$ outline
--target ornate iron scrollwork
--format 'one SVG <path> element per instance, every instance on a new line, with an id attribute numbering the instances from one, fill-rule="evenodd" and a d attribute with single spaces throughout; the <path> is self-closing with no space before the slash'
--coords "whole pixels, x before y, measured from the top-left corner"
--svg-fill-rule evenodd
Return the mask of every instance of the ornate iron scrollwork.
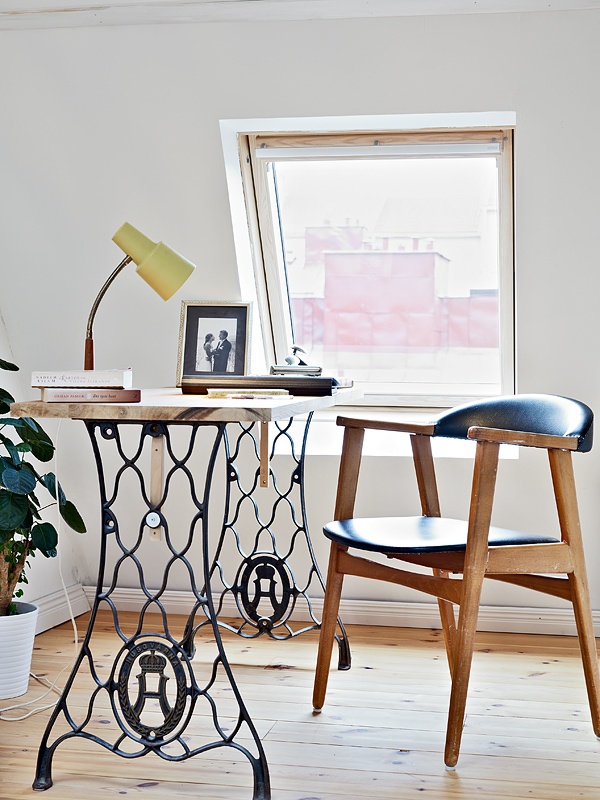
<path id="1" fill-rule="evenodd" d="M 210 590 L 207 508 L 216 460 L 222 449 L 225 423 L 184 422 L 172 423 L 113 421 L 86 421 L 98 469 L 102 516 L 98 585 L 85 638 L 61 697 L 49 721 L 39 749 L 34 789 L 43 790 L 52 786 L 52 761 L 57 746 L 71 738 L 83 737 L 126 759 L 137 758 L 152 752 L 165 760 L 180 761 L 227 747 L 248 760 L 253 780 L 252 800 L 271 800 L 269 774 L 262 744 L 233 677 L 221 639 Z M 163 599 L 172 573 L 186 576 L 194 599 L 182 634 L 174 632 Z M 103 669 L 104 654 L 95 652 L 94 628 L 99 609 L 109 610 L 122 646 L 112 665 Z M 113 596 L 122 573 L 136 576 L 143 604 L 136 620 L 122 618 Z M 146 479 L 150 445 L 158 437 L 164 437 L 164 486 L 159 497 Z M 212 627 L 211 635 L 202 643 L 202 657 L 197 656 L 198 664 L 192 663 L 193 650 L 200 651 L 199 637 L 192 634 L 199 612 Z M 89 692 L 89 705 L 80 721 L 79 701 L 69 697 L 81 678 Z M 150 545 L 146 531 L 148 514 L 158 515 L 163 537 Z M 169 489 L 175 484 L 178 526 L 169 526 Z M 157 562 L 163 564 L 163 578 L 147 577 Z M 52 738 L 53 729 L 60 717 L 63 731 Z M 228 704 L 221 712 L 220 703 L 224 686 Z M 109 712 L 99 698 L 109 696 Z M 201 574 L 196 578 L 192 554 Z M 198 467 L 206 474 L 197 479 Z"/>
<path id="2" fill-rule="evenodd" d="M 117 680 L 117 692 L 120 707 L 124 720 L 131 729 L 150 742 L 155 742 L 163 739 L 175 730 L 180 723 L 186 711 L 186 702 L 190 693 L 186 672 L 182 663 L 187 661 L 183 650 L 172 645 L 168 646 L 162 641 L 147 640 L 137 643 L 133 640 L 125 648 L 126 654 L 120 667 Z M 163 719 L 163 724 L 151 726 L 142 723 L 142 715 L 148 700 L 157 700 Z M 175 701 L 172 706 L 167 693 L 167 683 L 171 677 L 164 673 L 168 666 L 171 667 L 176 686 Z M 137 683 L 137 697 L 132 704 L 130 693 L 130 676 L 136 664 L 141 671 L 136 675 Z"/>
<path id="3" fill-rule="evenodd" d="M 269 462 L 270 490 L 259 490 L 259 469 L 248 471 L 244 446 L 249 446 L 250 456 L 259 459 L 255 423 L 230 424 L 239 435 L 229 437 L 227 423 L 86 420 L 98 470 L 102 516 L 102 531 L 97 590 L 86 635 L 65 689 L 50 719 L 40 746 L 34 789 L 43 790 L 52 786 L 51 765 L 57 745 L 73 737 L 84 737 L 125 758 L 137 758 L 152 752 L 169 761 L 184 760 L 218 748 L 229 747 L 248 759 L 254 779 L 252 800 L 270 800 L 269 774 L 262 744 L 235 683 L 221 639 L 220 626 L 248 638 L 264 634 L 274 639 L 286 639 L 320 627 L 310 596 L 313 587 L 325 588 L 307 528 L 304 495 L 304 458 L 309 415 L 298 454 L 291 430 L 292 421 L 276 422 Z M 107 677 L 101 677 L 92 635 L 99 608 L 110 610 L 122 647 Z M 182 634 L 174 635 L 163 600 L 171 573 L 187 576 L 193 602 Z M 227 486 L 222 527 L 211 556 L 208 531 L 208 505 L 215 464 L 224 444 Z M 123 625 L 113 595 L 122 573 L 137 576 L 143 604 L 133 628 Z M 150 489 L 144 455 L 159 436 L 163 440 L 165 457 L 163 494 L 157 498 Z M 69 696 L 80 672 L 86 671 L 94 686 L 83 721 Z M 157 552 L 147 553 L 149 520 L 161 528 L 163 577 L 147 579 L 148 569 L 157 564 Z M 191 659 L 209 644 L 216 652 L 202 683 Z M 203 704 L 203 720 L 211 729 L 192 744 L 191 717 Z M 350 666 L 350 651 L 343 625 L 339 622 L 339 666 L 343 669 Z M 224 603 L 230 597 L 243 618 L 238 628 L 224 622 Z M 228 582 L 224 554 L 232 546 L 239 556 L 234 575 Z M 177 531 L 169 526 L 169 491 L 176 486 Z M 232 713 L 230 704 L 221 722 L 218 700 L 225 682 L 228 702 L 233 699 L 238 709 Z M 107 714 L 99 699 L 109 695 L 112 717 L 99 729 L 94 716 Z M 274 457 L 279 447 L 288 454 L 279 465 L 292 468 L 276 475 Z M 205 454 L 203 483 L 191 456 L 200 451 Z M 181 495 L 189 507 L 189 527 L 181 531 Z M 198 445 L 198 438 L 213 431 L 215 436 L 208 446 Z M 304 622 L 296 623 L 293 611 L 304 603 Z M 50 739 L 58 718 L 68 730 Z M 159 631 L 146 618 L 151 614 L 163 623 Z M 203 642 L 198 630 L 210 625 L 210 636 Z M 196 575 L 195 565 L 202 565 L 201 575 Z M 220 579 L 222 591 L 214 590 Z M 242 732 L 244 744 L 236 740 Z"/>
<path id="4" fill-rule="evenodd" d="M 290 603 L 294 595 L 293 580 L 284 560 L 268 554 L 257 554 L 244 562 L 240 571 L 235 591 L 239 599 L 238 606 L 246 618 L 256 623 L 260 629 L 271 630 L 274 625 L 286 619 L 292 611 Z M 269 606 L 271 613 L 265 615 L 264 610 L 265 605 Z"/>
<path id="5" fill-rule="evenodd" d="M 239 635 L 249 638 L 265 634 L 274 639 L 287 639 L 321 627 L 310 598 L 313 588 L 324 591 L 324 581 L 316 560 L 307 525 L 304 490 L 304 475 L 306 443 L 312 416 L 311 412 L 306 420 L 298 423 L 301 431 L 299 447 L 293 419 L 271 423 L 274 431 L 269 454 L 269 490 L 259 486 L 259 467 L 255 469 L 253 481 L 248 478 L 253 474 L 247 463 L 259 459 L 258 423 L 229 424 L 225 433 L 228 487 L 225 519 L 210 571 L 216 610 L 219 617 L 231 617 L 225 603 L 232 597 L 242 618 L 241 624 L 236 626 L 224 621 L 219 623 Z M 338 620 L 339 669 L 349 669 L 351 661 L 349 642 L 342 621 Z M 235 549 L 239 555 L 239 568 L 234 578 L 228 578 L 228 566 L 221 557 L 224 552 L 230 553 Z M 294 611 L 304 613 L 295 615 L 303 621 L 294 619 Z M 219 594 L 218 581 L 223 587 Z"/>

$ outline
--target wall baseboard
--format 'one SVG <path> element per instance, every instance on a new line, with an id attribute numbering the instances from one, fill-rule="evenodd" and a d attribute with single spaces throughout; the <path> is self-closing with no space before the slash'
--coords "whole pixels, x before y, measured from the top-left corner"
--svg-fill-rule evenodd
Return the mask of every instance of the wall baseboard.
<path id="1" fill-rule="evenodd" d="M 479 613 L 478 630 L 484 631 L 575 636 L 576 632 L 572 609 L 560 608 L 493 606 L 482 606 Z M 438 629 L 440 625 L 437 604 L 431 603 L 390 602 L 365 600 L 342 600 L 340 615 L 345 624 Z M 187 614 L 195 601 L 191 592 L 171 590 L 162 594 L 162 601 L 168 613 Z M 124 611 L 139 611 L 146 598 L 138 589 L 119 588 L 114 590 L 111 596 L 118 609 Z M 238 617 L 237 607 L 230 597 L 226 599 L 223 616 Z M 312 602 L 316 617 L 321 618 L 322 600 L 313 598 Z M 92 603 L 96 587 L 84 586 L 83 590 L 87 599 Z M 600 612 L 593 613 L 596 635 L 600 635 Z M 309 615 L 299 612 L 294 619 L 307 620 Z"/>
<path id="2" fill-rule="evenodd" d="M 42 597 L 28 600 L 38 606 L 39 610 L 36 633 L 40 633 L 65 622 L 70 619 L 71 614 L 69 608 L 70 604 L 74 618 L 90 610 L 89 594 L 81 584 L 75 584 L 67 588 L 68 601 L 64 591 L 60 589 Z M 92 588 L 92 597 L 95 592 Z"/>

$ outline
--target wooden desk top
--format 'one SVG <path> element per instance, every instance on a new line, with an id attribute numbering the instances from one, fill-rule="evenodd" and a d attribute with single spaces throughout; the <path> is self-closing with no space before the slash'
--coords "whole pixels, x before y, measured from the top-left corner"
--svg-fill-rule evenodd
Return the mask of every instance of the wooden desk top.
<path id="1" fill-rule="evenodd" d="M 265 422 L 288 419 L 293 416 L 329 407 L 360 398 L 361 392 L 355 389 L 341 389 L 333 396 L 303 397 L 284 396 L 279 398 L 246 400 L 238 399 L 209 398 L 203 395 L 183 394 L 179 388 L 155 388 L 142 390 L 141 403 L 48 403 L 40 401 L 27 401 L 11 404 L 11 415 L 17 417 L 89 419 L 131 421 L 146 421 Z"/>

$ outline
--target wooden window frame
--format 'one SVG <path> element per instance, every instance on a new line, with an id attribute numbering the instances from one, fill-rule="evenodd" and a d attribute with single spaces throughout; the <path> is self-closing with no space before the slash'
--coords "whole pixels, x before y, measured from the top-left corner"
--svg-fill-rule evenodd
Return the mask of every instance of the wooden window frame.
<path id="1" fill-rule="evenodd" d="M 256 287 L 255 299 L 262 327 L 266 364 L 276 363 L 289 354 L 292 342 L 292 320 L 283 264 L 283 252 L 274 210 L 274 201 L 267 176 L 268 159 L 255 157 L 256 151 L 285 148 L 293 159 L 293 149 L 344 147 L 349 148 L 418 145 L 482 145 L 494 143 L 500 147 L 498 178 L 499 228 L 499 271 L 501 394 L 512 394 L 515 390 L 514 306 L 514 235 L 513 156 L 514 125 L 476 128 L 433 128 L 371 131 L 351 130 L 331 132 L 282 131 L 257 130 L 238 133 L 238 152 Z M 473 398 L 477 395 L 453 396 L 448 394 L 436 395 L 367 394 L 361 405 L 446 407 Z"/>

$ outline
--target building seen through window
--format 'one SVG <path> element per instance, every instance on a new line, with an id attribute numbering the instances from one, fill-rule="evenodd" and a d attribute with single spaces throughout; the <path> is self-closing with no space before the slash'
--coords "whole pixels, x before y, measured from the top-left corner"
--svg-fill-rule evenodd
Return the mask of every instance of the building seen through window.
<path id="1" fill-rule="evenodd" d="M 281 272 L 279 296 L 287 299 L 292 339 L 306 350 L 311 363 L 321 364 L 326 373 L 351 378 L 372 396 L 451 399 L 498 394 L 507 389 L 505 380 L 512 354 L 512 217 L 511 166 L 506 144 L 489 153 L 468 144 L 464 152 L 452 152 L 455 141 L 445 148 L 437 142 L 396 156 L 376 147 L 343 151 L 336 147 L 328 158 L 326 148 L 288 147 L 256 148 L 253 168 L 259 191 L 262 184 L 267 187 L 269 212 L 261 211 L 260 192 L 257 207 L 263 242 L 271 240 L 277 256 L 262 246 L 271 306 L 278 295 L 269 276 Z"/>

